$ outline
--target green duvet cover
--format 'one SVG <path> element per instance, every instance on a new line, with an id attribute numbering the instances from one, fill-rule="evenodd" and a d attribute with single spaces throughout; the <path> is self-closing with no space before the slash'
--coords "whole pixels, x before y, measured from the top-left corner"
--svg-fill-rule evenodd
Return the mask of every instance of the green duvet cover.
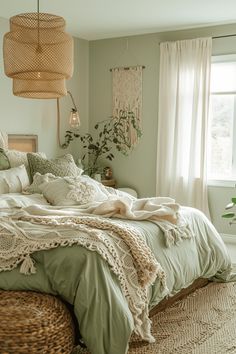
<path id="1" fill-rule="evenodd" d="M 36 252 L 31 256 L 34 258 L 37 270 L 36 274 L 24 275 L 19 272 L 19 267 L 13 270 L 0 273 L 0 288 L 6 290 L 33 290 L 60 296 L 64 300 L 74 306 L 74 312 L 78 321 L 81 335 L 89 350 L 93 354 L 127 354 L 129 340 L 134 327 L 133 319 L 117 278 L 111 271 L 108 264 L 104 261 L 100 255 L 76 244 L 70 247 L 60 247 L 45 251 Z M 155 223 L 148 221 L 124 221 L 132 225 L 140 231 L 166 273 L 168 290 L 170 294 L 174 294 L 183 288 L 189 286 L 195 279 L 202 277 L 220 281 L 226 281 L 232 279 L 231 270 L 231 262 L 224 244 L 221 238 L 207 218 L 199 211 L 189 208 L 182 208 L 181 213 L 183 213 L 191 226 L 193 237 L 167 248 L 163 233 Z M 159 279 L 149 288 L 149 304 L 151 310 L 165 295 L 160 289 Z"/>

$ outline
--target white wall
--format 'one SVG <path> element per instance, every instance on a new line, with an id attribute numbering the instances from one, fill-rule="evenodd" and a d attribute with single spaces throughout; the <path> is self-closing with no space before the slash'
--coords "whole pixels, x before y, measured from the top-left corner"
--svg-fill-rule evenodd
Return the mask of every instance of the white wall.
<path id="1" fill-rule="evenodd" d="M 48 157 L 52 157 L 66 153 L 60 149 L 57 143 L 57 128 L 56 105 L 56 100 L 43 100 L 19 98 L 12 94 L 12 80 L 4 75 L 2 46 L 3 42 L 3 35 L 9 31 L 9 25 L 7 20 L 0 17 L 0 130 L 10 133 L 25 134 L 38 134 L 39 150 L 45 152 Z M 88 71 L 89 53 L 89 45 L 88 41 L 78 39 L 74 39 L 74 72 L 73 76 L 67 83 L 67 87 L 72 93 L 76 103 L 79 107 L 80 114 L 85 130 L 88 126 L 88 83 L 89 75 Z M 61 113 L 61 136 L 63 140 L 65 130 L 69 128 L 68 123 L 69 110 L 72 106 L 69 96 L 60 99 Z M 73 145 L 67 150 L 69 151 L 73 150 Z"/>

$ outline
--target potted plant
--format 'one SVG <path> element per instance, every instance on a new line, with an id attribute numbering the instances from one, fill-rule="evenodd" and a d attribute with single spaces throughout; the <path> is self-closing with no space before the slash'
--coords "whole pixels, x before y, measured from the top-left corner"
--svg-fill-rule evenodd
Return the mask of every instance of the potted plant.
<path id="1" fill-rule="evenodd" d="M 100 122 L 95 125 L 93 134 L 87 133 L 83 135 L 79 133 L 66 130 L 65 141 L 62 147 L 67 148 L 74 139 L 79 139 L 82 145 L 82 148 L 85 150 L 82 159 L 83 164 L 86 165 L 85 171 L 88 175 L 93 176 L 97 173 L 101 173 L 100 157 L 103 157 L 111 161 L 115 158 L 112 152 L 113 146 L 118 151 L 127 156 L 133 147 L 132 141 L 129 133 L 130 127 L 134 129 L 139 139 L 141 137 L 142 133 L 137 124 L 134 112 L 121 110 L 118 117 L 113 117 Z"/>

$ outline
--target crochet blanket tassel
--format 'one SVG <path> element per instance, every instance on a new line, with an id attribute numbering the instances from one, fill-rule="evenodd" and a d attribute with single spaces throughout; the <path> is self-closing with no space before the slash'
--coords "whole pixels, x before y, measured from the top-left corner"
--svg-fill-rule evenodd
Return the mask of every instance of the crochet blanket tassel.
<path id="1" fill-rule="evenodd" d="M 27 275 L 33 274 L 36 273 L 36 269 L 34 265 L 34 260 L 29 256 L 31 255 L 26 255 L 26 256 L 23 261 L 20 267 L 20 273 Z"/>

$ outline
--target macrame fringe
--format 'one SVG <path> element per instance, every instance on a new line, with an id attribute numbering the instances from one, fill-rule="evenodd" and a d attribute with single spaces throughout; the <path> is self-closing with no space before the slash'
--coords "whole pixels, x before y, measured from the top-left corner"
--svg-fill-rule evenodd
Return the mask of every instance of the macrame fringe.
<path id="1" fill-rule="evenodd" d="M 169 230 L 163 230 L 165 237 L 166 245 L 168 248 L 174 245 L 175 244 L 177 244 L 185 239 L 191 239 L 193 236 L 191 230 L 189 230 L 188 225 L 185 226 L 178 229 L 177 228 L 173 228 Z"/>
<path id="2" fill-rule="evenodd" d="M 36 273 L 36 269 L 34 265 L 34 260 L 29 256 L 31 255 L 27 255 L 24 259 L 21 265 L 20 269 L 20 273 L 27 275 L 34 274 Z"/>
<path id="3" fill-rule="evenodd" d="M 153 254 L 139 234 L 138 230 L 125 223 L 121 225 L 110 220 L 86 216 L 74 217 L 76 216 L 47 217 L 27 215 L 29 216 L 20 215 L 18 220 L 26 222 L 31 221 L 31 234 L 25 234 L 24 230 L 15 221 L 11 220 L 11 229 L 5 234 L 10 238 L 17 227 L 17 234 L 13 236 L 18 237 L 18 244 L 12 252 L 12 256 L 15 266 L 21 262 L 20 269 L 20 273 L 29 275 L 36 273 L 35 262 L 30 256 L 34 251 L 50 249 L 60 246 L 65 246 L 75 244 L 79 244 L 87 248 L 98 252 L 110 265 L 113 272 L 117 275 L 121 285 L 122 290 L 127 299 L 129 307 L 133 316 L 135 331 L 145 340 L 152 343 L 154 339 L 151 333 L 151 323 L 148 317 L 147 296 L 147 287 L 153 283 L 158 275 L 160 282 L 161 290 L 167 290 L 166 283 L 165 272 L 155 258 Z M 38 225 L 44 225 L 51 228 L 53 237 L 46 239 L 42 235 L 36 239 L 32 238 L 33 233 L 32 229 L 34 224 L 38 224 L 34 228 L 38 230 Z M 69 236 L 63 238 L 62 232 L 65 228 L 71 231 L 81 231 L 81 235 L 74 238 Z M 126 264 L 123 257 L 127 254 L 133 258 Z M 132 272 L 127 270 L 131 261 L 135 266 Z M 2 220 L 2 224 L 9 228 L 9 220 L 6 222 Z M 20 253 L 19 245 L 24 249 L 23 257 Z M 5 261 L 9 267 L 11 257 Z M 121 238 L 123 243 L 115 241 L 116 237 L 119 241 Z M 104 244 L 104 248 L 100 246 L 100 242 Z M 133 289 L 137 288 L 137 294 Z M 127 249 L 131 251 L 127 253 Z"/>

